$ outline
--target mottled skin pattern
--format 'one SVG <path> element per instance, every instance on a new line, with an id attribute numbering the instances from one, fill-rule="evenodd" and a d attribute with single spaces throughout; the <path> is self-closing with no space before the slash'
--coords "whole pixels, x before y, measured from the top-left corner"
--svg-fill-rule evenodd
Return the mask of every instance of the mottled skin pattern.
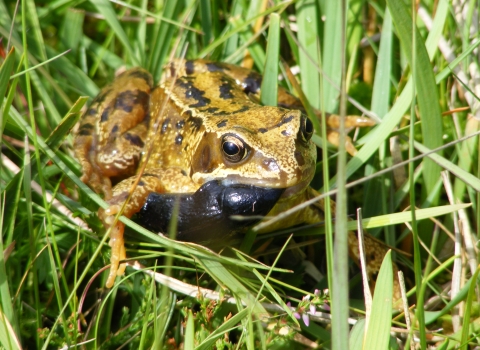
<path id="1" fill-rule="evenodd" d="M 101 91 L 83 117 L 75 141 L 75 153 L 83 169 L 82 180 L 104 196 L 110 206 L 106 211 L 100 210 L 99 215 L 106 227 L 111 227 L 110 242 L 112 248 L 111 269 L 106 287 L 112 287 L 116 275 L 122 275 L 126 265 L 119 262 L 126 258 L 123 236 L 124 224 L 120 222 L 113 224 L 114 215 L 119 212 L 127 197 L 131 196 L 122 213 L 129 218 L 141 209 L 149 193 L 192 193 L 207 181 L 220 179 L 226 184 L 247 184 L 271 188 L 286 188 L 284 194 L 268 216 L 275 215 L 317 195 L 309 185 L 314 173 L 317 149 L 310 140 L 313 130 L 310 122 L 302 112 L 303 108 L 296 98 L 283 89 L 279 89 L 279 107 L 260 106 L 257 102 L 262 76 L 249 70 L 232 65 L 201 60 L 175 62 L 167 68 L 162 83 L 157 87 L 153 87 L 151 76 L 143 69 L 135 68 L 124 73 Z M 270 228 L 291 226 L 301 223 L 314 223 L 323 221 L 323 201 L 308 207 Z M 368 236 L 366 241 L 369 275 L 377 274 L 386 249 Z M 329 139 L 333 141 L 337 138 L 338 116 L 328 115 Z M 371 125 L 371 120 L 359 117 L 347 117 L 347 127 Z M 351 256 L 358 257 L 357 238 L 352 232 L 349 237 Z M 347 148 L 352 155 L 356 150 L 348 139 Z M 135 188 L 137 173 L 143 170 L 139 182 Z M 117 183 L 112 189 L 112 182 Z"/>

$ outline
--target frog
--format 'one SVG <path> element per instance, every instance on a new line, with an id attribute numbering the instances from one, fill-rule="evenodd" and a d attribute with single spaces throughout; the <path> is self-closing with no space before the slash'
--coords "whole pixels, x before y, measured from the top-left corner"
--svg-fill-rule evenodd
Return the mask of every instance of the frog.
<path id="1" fill-rule="evenodd" d="M 97 211 L 106 229 L 110 229 L 111 265 L 106 284 L 108 288 L 113 286 L 116 276 L 124 275 L 125 265 L 124 223 L 114 220 L 118 212 L 129 218 L 140 213 L 151 218 L 166 210 L 165 203 L 173 203 L 177 195 L 196 207 L 194 219 L 207 227 L 206 231 L 215 231 L 208 208 L 201 209 L 205 199 L 215 202 L 215 210 L 221 214 L 228 205 L 223 201 L 226 192 L 234 194 L 233 199 L 246 198 L 243 203 L 250 215 L 271 217 L 319 195 L 310 185 L 315 173 L 317 150 L 311 138 L 315 131 L 300 100 L 279 85 L 277 106 L 266 106 L 259 103 L 262 76 L 257 72 L 228 63 L 197 59 L 193 60 L 177 60 L 167 65 L 160 83 L 154 84 L 151 74 L 141 68 L 132 68 L 119 75 L 112 83 L 103 88 L 82 117 L 74 141 L 75 153 L 83 172 L 81 179 L 104 198 L 110 207 Z M 306 207 L 263 231 L 305 223 L 318 223 L 324 220 L 323 202 L 319 201 Z M 368 273 L 373 276 L 377 273 L 386 250 L 384 245 L 367 236 Z M 328 139 L 333 143 L 338 141 L 339 116 L 325 113 Z M 347 128 L 370 126 L 374 124 L 368 117 L 348 116 L 345 123 Z M 351 256 L 358 259 L 358 240 L 352 231 L 348 239 Z M 346 137 L 346 150 L 353 155 L 357 152 L 351 139 Z M 185 240 L 196 241 L 195 234 L 184 235 Z M 235 231 L 235 224 L 229 222 L 225 230 Z M 156 203 L 162 204 L 150 211 L 146 210 Z M 234 213 L 239 210 L 235 204 L 231 207 Z M 223 215 L 219 222 L 230 220 Z M 323 114 L 315 109 L 315 113 L 319 118 Z M 164 215 L 163 226 L 169 217 Z M 186 218 L 187 226 L 192 223 Z"/>

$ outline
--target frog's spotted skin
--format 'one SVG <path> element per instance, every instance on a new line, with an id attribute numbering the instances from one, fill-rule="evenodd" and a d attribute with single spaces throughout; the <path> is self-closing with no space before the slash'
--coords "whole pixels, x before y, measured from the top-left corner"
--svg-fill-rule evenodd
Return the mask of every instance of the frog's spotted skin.
<path id="1" fill-rule="evenodd" d="M 315 195 L 309 185 L 315 170 L 316 148 L 310 140 L 313 130 L 311 123 L 302 112 L 300 101 L 281 88 L 279 94 L 279 107 L 262 106 L 256 103 L 262 76 L 245 69 L 228 64 L 197 60 L 183 63 L 175 62 L 167 68 L 160 86 L 153 87 L 151 76 L 144 69 L 137 68 L 127 71 L 102 90 L 83 117 L 75 141 L 75 151 L 84 172 L 82 179 L 96 191 L 103 194 L 110 205 L 109 209 L 98 212 L 106 227 L 111 226 L 110 243 L 112 247 L 111 270 L 106 286 L 112 287 L 116 275 L 123 274 L 125 266 L 118 263 L 126 257 L 123 239 L 124 223 L 113 224 L 113 218 L 131 193 L 131 197 L 122 213 L 129 218 L 141 209 L 150 193 L 192 193 L 211 180 L 221 181 L 225 185 L 251 185 L 259 187 L 285 189 L 282 196 L 269 215 L 275 215 Z M 312 223 L 323 221 L 323 207 L 313 204 L 281 224 L 285 227 L 304 222 Z M 350 126 L 372 124 L 367 118 L 350 117 L 346 122 Z M 328 116 L 328 124 L 335 129 L 338 117 Z M 134 187 L 139 169 L 144 169 L 138 183 Z M 383 257 L 384 249 L 373 254 Z M 111 182 L 117 183 L 112 189 Z"/>

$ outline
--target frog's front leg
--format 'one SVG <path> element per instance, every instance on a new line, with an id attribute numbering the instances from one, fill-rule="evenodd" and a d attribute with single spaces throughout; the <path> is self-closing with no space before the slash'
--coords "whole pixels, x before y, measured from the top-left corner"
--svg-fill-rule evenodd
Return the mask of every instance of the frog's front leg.
<path id="1" fill-rule="evenodd" d="M 99 216 L 104 223 L 107 230 L 110 226 L 110 239 L 109 244 L 112 250 L 111 255 L 111 266 L 106 285 L 109 288 L 113 286 L 116 276 L 123 275 L 126 266 L 125 263 L 120 264 L 120 261 L 126 259 L 126 253 L 124 243 L 124 233 L 125 225 L 117 220 L 115 223 L 115 216 L 121 211 L 123 215 L 129 218 L 141 210 L 146 201 L 149 194 L 153 192 L 160 193 L 189 193 L 193 192 L 198 188 L 185 173 L 182 169 L 169 168 L 167 169 L 147 169 L 140 178 L 137 184 L 137 176 L 133 176 L 118 183 L 113 189 L 113 197 L 106 202 L 110 205 L 106 210 L 99 210 Z"/>

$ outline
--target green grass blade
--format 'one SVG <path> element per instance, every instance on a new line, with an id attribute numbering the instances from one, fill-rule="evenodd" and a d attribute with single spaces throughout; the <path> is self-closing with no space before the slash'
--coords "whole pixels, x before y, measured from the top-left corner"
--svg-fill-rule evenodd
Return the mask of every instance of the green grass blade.
<path id="1" fill-rule="evenodd" d="M 302 90 L 303 90 L 311 106 L 318 109 L 322 108 L 329 113 L 338 105 L 337 99 L 339 95 L 338 89 L 335 89 L 334 96 L 335 101 L 332 105 L 331 96 L 331 87 L 327 82 L 325 89 L 325 96 L 326 106 L 320 106 L 320 78 L 318 72 L 317 74 L 320 60 L 318 45 L 319 45 L 318 38 L 320 38 L 318 18 L 318 2 L 309 0 L 304 0 L 296 2 L 298 32 L 299 50 L 299 60 Z M 324 60 L 328 59 L 328 66 L 324 69 L 330 69 L 332 64 L 331 60 L 335 54 L 339 54 L 339 51 L 331 52 L 329 47 L 328 58 L 324 52 Z M 334 72 L 327 71 L 330 77 L 335 76 Z M 336 65 L 340 60 L 340 55 L 336 57 Z M 329 40 L 324 46 L 332 44 Z M 333 33 L 339 34 L 339 32 L 330 32 L 334 37 Z M 337 3 L 328 1 L 327 3 L 331 4 Z M 338 79 L 340 76 L 340 70 L 338 70 Z M 328 21 L 329 24 L 333 21 Z M 339 85 L 339 78 L 337 88 Z"/>
<path id="2" fill-rule="evenodd" d="M 1 101 L 0 106 L 0 111 L 3 112 L 4 106 L 3 107 L 4 101 L 4 97 L 6 93 L 8 86 L 9 81 L 14 68 L 14 62 L 15 58 L 14 55 L 16 49 L 12 48 L 6 57 L 4 61 L 0 67 L 0 97 Z M 0 141 L 3 130 L 3 121 L 0 121 Z"/>
<path id="3" fill-rule="evenodd" d="M 196 348 L 196 350 L 207 350 L 212 349 L 216 340 L 222 336 L 227 332 L 233 329 L 237 328 L 237 324 L 243 320 L 248 316 L 250 312 L 249 307 L 241 310 L 235 315 L 222 324 L 213 332 L 200 344 Z"/>
<path id="4" fill-rule="evenodd" d="M 2 348 L 15 350 L 22 349 L 20 341 L 17 337 L 14 331 L 12 326 L 9 321 L 4 314 L 0 308 L 0 344 Z"/>
<path id="5" fill-rule="evenodd" d="M 45 141 L 48 146 L 53 149 L 57 148 L 62 140 L 66 137 L 68 133 L 74 126 L 80 118 L 81 109 L 87 101 L 87 97 L 80 97 L 70 109 L 62 120 L 51 134 Z"/>
<path id="6" fill-rule="evenodd" d="M 123 28 L 117 18 L 117 15 L 113 9 L 111 3 L 106 0 L 90 0 L 105 19 L 111 29 L 122 44 L 125 49 L 129 55 L 130 59 L 135 66 L 140 66 L 140 62 L 133 49 Z"/>
<path id="7" fill-rule="evenodd" d="M 211 42 L 213 36 L 213 26 L 212 9 L 210 0 L 200 0 L 200 6 L 201 20 L 203 35 L 202 39 L 205 47 Z"/>
<path id="8" fill-rule="evenodd" d="M 34 0 L 26 0 L 28 1 L 23 1 L 23 5 L 27 7 L 22 11 L 26 11 L 27 15 L 28 27 L 29 30 L 28 37 L 29 50 L 35 53 L 35 56 L 41 60 L 39 61 L 46 61 L 47 57 L 45 50 L 45 43 L 43 39 L 42 31 L 40 26 L 40 22 L 38 18 Z"/>
<path id="9" fill-rule="evenodd" d="M 85 12 L 74 9 L 68 9 L 65 14 L 63 22 L 59 32 L 59 36 L 64 48 L 71 50 L 73 56 L 76 57 L 79 53 L 79 47 L 83 34 L 83 29 L 85 14 Z"/>
<path id="10" fill-rule="evenodd" d="M 279 50 L 280 46 L 280 16 L 274 12 L 270 16 L 270 24 L 269 28 L 265 67 L 264 74 L 261 86 L 261 93 L 260 100 L 263 105 L 272 106 L 277 106 L 278 88 Z"/>
<path id="11" fill-rule="evenodd" d="M 349 350 L 361 350 L 363 349 L 363 345 L 365 332 L 365 324 L 366 320 L 364 318 L 360 318 L 362 319 L 357 320 L 350 333 L 349 338 Z"/>
<path id="12" fill-rule="evenodd" d="M 411 222 L 411 210 L 398 213 L 390 214 L 378 216 L 371 218 L 362 219 L 362 226 L 366 229 L 372 229 L 378 227 L 383 227 L 389 225 L 395 225 L 407 222 Z M 416 217 L 417 221 L 445 215 L 463 209 L 469 208 L 472 204 L 456 204 L 454 205 L 449 205 L 415 210 Z M 347 223 L 348 230 L 355 230 L 357 227 L 357 220 L 352 220 Z M 322 227 L 318 229 L 322 232 L 323 228 Z"/>
<path id="13" fill-rule="evenodd" d="M 155 81 L 159 81 L 163 68 L 163 64 L 166 56 L 170 49 L 169 45 L 166 44 L 171 40 L 175 29 L 175 26 L 163 20 L 158 27 L 158 29 L 149 44 L 153 47 L 147 67 L 152 74 Z M 164 7 L 162 15 L 163 18 L 174 19 L 178 9 L 179 2 L 175 1 L 168 1 L 164 3 Z"/>
<path id="14" fill-rule="evenodd" d="M 412 48 L 412 20 L 407 7 L 404 2 L 388 0 L 387 3 L 400 40 L 411 66 L 415 65 L 415 69 L 418 73 L 415 82 L 418 99 L 417 99 L 422 121 L 422 130 L 423 142 L 427 148 L 436 148 L 442 144 L 442 119 L 438 98 L 435 78 L 427 51 L 419 32 L 415 30 L 416 46 Z M 441 170 L 439 166 L 430 160 L 424 159 L 423 175 L 427 193 L 432 192 L 434 185 L 439 177 Z M 431 41 L 438 40 L 438 32 L 434 32 Z M 415 50 L 415 59 L 413 62 L 413 50 Z M 438 201 L 435 199 L 433 205 Z"/>
<path id="15" fill-rule="evenodd" d="M 255 301 L 255 298 L 238 279 L 233 276 L 222 264 L 217 261 L 209 259 L 201 259 L 200 263 L 217 282 L 221 286 L 228 288 L 237 298 L 245 303 L 249 306 L 256 315 L 265 315 L 266 311 L 261 304 Z"/>
<path id="16" fill-rule="evenodd" d="M 188 310 L 188 315 L 185 329 L 184 348 L 186 350 L 193 350 L 195 347 L 195 329 L 194 318 L 193 314 L 191 310 Z"/>
<path id="17" fill-rule="evenodd" d="M 477 286 L 472 283 L 468 291 L 467 302 L 465 306 L 465 312 L 463 316 L 464 321 L 462 329 L 461 344 L 460 349 L 465 350 L 469 349 L 469 344 L 468 346 L 470 333 L 469 321 L 471 317 L 472 307 L 472 303 L 476 295 L 475 290 Z M 472 277 L 472 280 L 477 280 L 480 269 L 477 268 L 475 272 Z"/>
<path id="18" fill-rule="evenodd" d="M 4 251 L 4 239 L 3 234 L 0 237 L 0 324 L 0 344 L 4 343 L 5 348 L 9 348 L 8 343 L 14 342 L 14 336 L 16 332 L 19 334 L 19 329 L 12 302 L 9 282 L 7 277 L 6 262 Z M 0 209 L 0 232 L 7 232 L 4 227 L 6 195 L 5 191 L 0 199 L 2 205 Z"/>
<path id="19" fill-rule="evenodd" d="M 377 64 L 376 68 L 372 96 L 371 109 L 381 120 L 388 112 L 390 97 L 390 78 L 392 67 L 393 28 L 391 16 L 389 10 L 386 8 L 383 23 Z"/>
<path id="20" fill-rule="evenodd" d="M 385 256 L 381 266 L 379 274 L 376 282 L 376 286 L 373 299 L 371 315 L 365 339 L 364 349 L 379 350 L 387 349 L 390 339 L 390 330 L 392 318 L 393 274 L 391 255 L 391 250 Z"/>
<path id="21" fill-rule="evenodd" d="M 136 31 L 136 39 L 134 43 L 134 48 L 136 57 L 138 57 L 140 62 L 143 67 L 146 63 L 146 46 L 147 30 L 146 13 L 148 2 L 148 0 L 142 0 L 141 7 L 139 12 L 140 22 Z"/>
<path id="22" fill-rule="evenodd" d="M 339 92 L 341 77 L 341 57 L 343 50 L 341 46 L 341 34 L 342 30 L 341 23 L 341 9 L 340 2 L 336 1 L 325 1 L 325 23 L 323 41 L 323 70 L 325 77 L 326 83 L 324 87 L 325 100 L 325 104 L 322 108 L 327 112 L 333 113 L 337 111 L 340 92 Z M 309 74 L 308 70 L 305 74 Z"/>
<path id="23" fill-rule="evenodd" d="M 449 171 L 453 174 L 459 179 L 465 182 L 469 186 L 473 187 L 476 191 L 480 191 L 480 181 L 477 177 L 466 171 L 457 165 L 451 162 L 445 158 L 436 153 L 433 153 L 428 155 L 429 158 L 443 168 Z M 431 150 L 422 144 L 418 142 L 414 142 L 414 145 L 417 150 L 424 154 L 430 152 Z"/>

